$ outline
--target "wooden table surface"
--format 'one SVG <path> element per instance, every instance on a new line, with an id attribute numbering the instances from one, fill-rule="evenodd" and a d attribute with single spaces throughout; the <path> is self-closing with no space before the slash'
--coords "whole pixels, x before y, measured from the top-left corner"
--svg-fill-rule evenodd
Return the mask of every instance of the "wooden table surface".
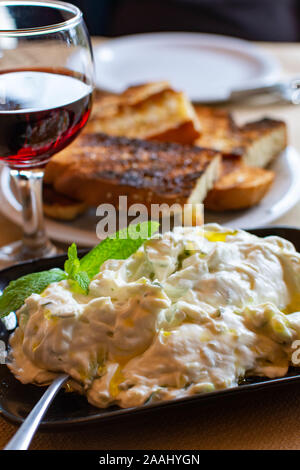
<path id="1" fill-rule="evenodd" d="M 259 392 L 237 399 L 231 398 L 189 409 L 174 410 L 154 415 L 140 416 L 130 420 L 123 420 L 119 423 L 102 424 L 96 427 L 57 433 L 38 433 L 32 444 L 32 449 L 184 449 L 300 449 L 300 395 L 298 385 L 274 391 Z M 231 108 L 238 122 L 269 116 L 285 120 L 289 130 L 289 143 L 300 151 L 300 107 L 289 105 L 275 105 L 252 107 L 238 105 Z M 300 75 L 300 44 L 275 44 L 260 43 L 259 46 L 274 54 L 281 64 L 284 76 Z M 19 228 L 0 214 L 0 246 L 19 238 L 21 233 Z M 300 226 L 300 202 L 288 213 L 273 223 Z M 2 448 L 15 431 L 15 427 L 0 418 L 0 448 Z"/>

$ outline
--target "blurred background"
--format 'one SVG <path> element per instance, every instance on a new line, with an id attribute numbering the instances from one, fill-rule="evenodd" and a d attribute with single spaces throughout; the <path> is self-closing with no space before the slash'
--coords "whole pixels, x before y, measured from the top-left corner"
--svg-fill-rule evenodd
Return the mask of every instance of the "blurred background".
<path id="1" fill-rule="evenodd" d="M 70 2 L 79 7 L 83 12 L 91 35 L 100 35 L 112 37 L 129 34 L 164 31 L 184 31 L 223 34 L 251 40 L 264 41 L 296 42 L 300 40 L 300 0 L 74 0 Z"/>

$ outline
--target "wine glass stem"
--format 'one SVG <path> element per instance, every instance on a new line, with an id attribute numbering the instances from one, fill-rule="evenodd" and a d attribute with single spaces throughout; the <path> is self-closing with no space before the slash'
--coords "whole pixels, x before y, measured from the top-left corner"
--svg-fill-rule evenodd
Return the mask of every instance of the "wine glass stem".
<path id="1" fill-rule="evenodd" d="M 35 258 L 43 256 L 47 256 L 48 252 L 53 248 L 46 235 L 43 212 L 42 197 L 42 187 L 44 171 L 41 169 L 24 170 L 10 169 L 10 174 L 16 185 L 19 195 L 19 199 L 22 205 L 23 219 L 23 249 L 24 253 L 28 259 Z"/>

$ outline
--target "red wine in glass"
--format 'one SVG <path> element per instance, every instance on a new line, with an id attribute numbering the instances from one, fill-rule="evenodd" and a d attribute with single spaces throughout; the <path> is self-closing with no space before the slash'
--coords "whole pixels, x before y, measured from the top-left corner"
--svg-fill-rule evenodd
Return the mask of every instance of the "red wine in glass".
<path id="1" fill-rule="evenodd" d="M 62 69 L 44 69 L 23 69 L 0 71 L 0 159 L 13 168 L 26 168 L 44 166 L 53 154 L 57 153 L 72 142 L 86 123 L 90 114 L 92 103 L 92 88 L 74 72 Z"/>
<path id="2" fill-rule="evenodd" d="M 53 0 L 0 0 L 0 40 L 1 44 L 0 59 L 0 161 L 10 170 L 2 172 L 0 184 L 7 184 L 7 173 L 14 185 L 17 197 L 22 206 L 22 213 L 16 215 L 21 223 L 23 231 L 22 240 L 0 247 L 0 268 L 24 261 L 54 255 L 58 250 L 49 240 L 44 220 L 42 195 L 44 167 L 51 157 L 67 146 L 74 140 L 86 123 L 91 111 L 94 80 L 94 65 L 90 37 L 81 12 L 74 4 Z"/>

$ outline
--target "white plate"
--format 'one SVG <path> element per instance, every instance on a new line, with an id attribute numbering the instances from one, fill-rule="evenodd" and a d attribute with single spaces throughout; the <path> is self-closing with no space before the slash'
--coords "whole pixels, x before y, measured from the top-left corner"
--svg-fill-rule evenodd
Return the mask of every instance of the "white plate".
<path id="1" fill-rule="evenodd" d="M 276 177 L 272 187 L 260 204 L 250 209 L 242 211 L 218 213 L 208 212 L 205 213 L 205 222 L 215 222 L 235 228 L 239 228 L 250 229 L 259 226 L 270 224 L 290 210 L 300 199 L 299 183 L 300 165 L 300 154 L 292 147 L 288 147 L 274 163 L 271 168 L 276 172 Z M 90 209 L 90 211 L 79 217 L 74 222 L 62 222 L 56 221 L 46 218 L 46 226 L 48 234 L 52 239 L 60 242 L 69 244 L 75 241 L 79 246 L 93 246 L 100 242 L 96 235 L 96 225 L 99 220 L 96 216 L 96 209 Z M 22 225 L 21 207 L 17 201 L 10 186 L 9 171 L 7 167 L 2 167 L 0 178 L 0 206 L 3 213 L 6 217 L 19 225 Z"/>
<path id="2" fill-rule="evenodd" d="M 185 91 L 191 100 L 201 102 L 222 101 L 228 99 L 231 90 L 262 86 L 275 81 L 279 75 L 279 66 L 275 58 L 253 44 L 244 40 L 224 36 L 195 33 L 151 33 L 136 35 L 126 36 L 108 41 L 94 48 L 94 54 L 96 66 L 96 85 L 100 88 L 112 92 L 119 93 L 130 85 L 157 80 L 168 80 L 175 88 Z"/>

